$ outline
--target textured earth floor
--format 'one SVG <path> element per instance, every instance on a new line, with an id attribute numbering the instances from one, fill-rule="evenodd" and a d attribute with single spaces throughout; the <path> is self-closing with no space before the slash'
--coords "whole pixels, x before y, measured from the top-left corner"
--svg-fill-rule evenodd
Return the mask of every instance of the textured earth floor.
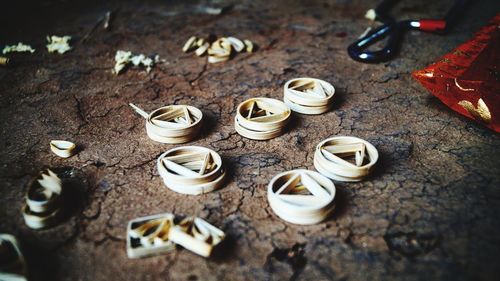
<path id="1" fill-rule="evenodd" d="M 13 65 L 0 68 L 0 231 L 16 234 L 26 248 L 32 280 L 498 280 L 500 243 L 500 179 L 499 136 L 449 110 L 410 77 L 410 73 L 429 64 L 467 39 L 500 9 L 497 1 L 476 1 L 450 35 L 440 36 L 415 32 L 407 34 L 401 55 L 390 63 L 371 65 L 356 63 L 347 56 L 345 48 L 371 24 L 362 15 L 375 4 L 368 1 L 241 1 L 219 15 L 203 14 L 204 7 L 224 7 L 231 2 L 128 2 L 114 3 L 47 1 L 30 5 L 21 0 L 18 6 L 4 10 L 0 26 L 2 44 L 30 43 L 38 50 L 35 54 L 18 54 L 11 56 Z M 336 213 L 325 222 L 312 226 L 297 226 L 286 223 L 275 216 L 266 200 L 266 185 L 275 174 L 295 168 L 313 169 L 313 150 L 319 141 L 334 135 L 354 135 L 370 141 L 379 149 L 381 157 L 374 175 L 360 183 L 337 183 Z M 143 119 L 128 107 L 130 101 L 149 111 L 167 104 L 189 104 L 201 108 L 207 119 L 202 136 L 191 144 L 206 146 L 217 151 L 230 169 L 230 178 L 224 189 L 201 196 L 180 195 L 164 188 L 154 163 L 159 154 L 175 146 L 156 143 L 146 137 Z M 233 122 L 236 106 L 247 98 L 262 96 L 282 99 L 282 85 L 289 79 L 302 76 L 317 77 L 331 82 L 337 89 L 334 109 L 321 116 L 295 115 L 290 131 L 270 141 L 254 141 L 242 138 L 234 131 Z M 208 260 L 181 249 L 168 254 L 137 260 L 128 259 L 125 250 L 125 229 L 129 219 L 162 212 L 201 216 L 225 231 L 228 237 L 221 255 Z M 28 181 L 44 167 L 52 167 L 73 182 L 73 213 L 67 220 L 50 230 L 34 231 L 25 226 L 20 212 Z M 205 36 L 210 33 L 251 39 L 260 46 L 255 54 L 239 54 L 226 63 L 207 65 L 206 60 L 179 50 L 187 38 L 193 35 Z M 139 69 L 130 69 L 117 77 L 111 73 L 114 55 L 118 49 L 148 54 L 159 54 L 165 62 L 156 66 L 149 74 Z M 402 1 L 394 13 L 403 17 L 439 17 L 445 13 L 452 1 Z M 74 49 L 65 55 L 47 54 L 44 44 L 47 34 L 74 35 Z M 73 158 L 61 159 L 51 153 L 48 144 L 51 139 L 73 140 L 82 150 Z M 114 11 L 110 31 L 98 26 L 84 42 L 80 42 L 107 10 Z"/>

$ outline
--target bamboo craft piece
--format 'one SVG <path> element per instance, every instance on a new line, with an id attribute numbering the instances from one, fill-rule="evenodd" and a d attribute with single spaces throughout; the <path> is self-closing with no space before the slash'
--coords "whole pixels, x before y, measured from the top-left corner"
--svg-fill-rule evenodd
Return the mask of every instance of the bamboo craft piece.
<path id="1" fill-rule="evenodd" d="M 73 143 L 68 141 L 60 140 L 52 140 L 50 143 L 50 147 L 52 152 L 60 157 L 64 158 L 68 158 L 75 154 L 76 150 L 76 145 Z"/>
<path id="2" fill-rule="evenodd" d="M 253 52 L 254 47 L 252 42 L 248 40 L 241 41 L 240 39 L 233 37 L 222 37 L 212 42 L 203 38 L 197 38 L 196 36 L 192 36 L 187 40 L 182 49 L 182 51 L 186 53 L 194 50 L 195 54 L 200 57 L 207 53 L 208 55 L 208 63 L 216 63 L 226 61 L 230 59 L 233 52 L 231 51 L 241 52 L 244 50 L 249 53 Z"/>
<path id="3" fill-rule="evenodd" d="M 330 83 L 319 79 L 311 78 L 297 78 L 288 81 L 284 86 L 284 102 L 294 111 L 299 113 L 311 115 L 320 114 L 327 112 L 331 108 L 335 89 Z"/>
<path id="4" fill-rule="evenodd" d="M 0 280 L 9 281 L 26 281 L 27 269 L 25 260 L 18 241 L 15 237 L 9 234 L 0 234 Z"/>
<path id="5" fill-rule="evenodd" d="M 225 235 L 223 231 L 217 228 L 200 218 L 192 217 L 187 217 L 178 224 L 171 228 L 169 235 L 169 239 L 175 243 L 201 256 L 206 257 L 210 256 L 214 247 L 218 245 L 225 237 Z"/>
<path id="6" fill-rule="evenodd" d="M 266 140 L 274 138 L 282 134 L 291 116 L 291 111 L 289 107 L 281 101 L 269 98 L 253 98 L 243 102 L 238 106 L 235 121 L 235 130 L 241 135 L 247 138 L 257 140 Z"/>
<path id="7" fill-rule="evenodd" d="M 31 181 L 28 187 L 28 191 L 26 197 L 26 203 L 23 208 L 22 211 L 25 222 L 31 229 L 41 229 L 54 226 L 60 218 L 62 211 L 61 205 L 62 183 L 59 177 L 49 169 L 45 172 L 41 173 L 41 175 Z"/>
<path id="8" fill-rule="evenodd" d="M 347 136 L 340 136 L 327 139 L 317 145 L 314 157 L 314 166 L 320 173 L 331 179 L 339 181 L 354 182 L 360 181 L 369 174 L 377 161 L 379 156 L 377 149 L 371 143 L 359 138 Z M 349 162 L 346 158 L 354 157 L 354 163 Z"/>
<path id="9" fill-rule="evenodd" d="M 334 201 L 336 189 L 332 181 L 317 172 L 299 169 L 285 172 L 279 174 L 272 179 L 268 186 L 267 198 L 272 209 L 279 217 L 288 222 L 295 224 L 306 225 L 319 223 L 328 217 L 335 207 Z"/>
<path id="10" fill-rule="evenodd" d="M 203 115 L 201 111 L 196 107 L 185 105 L 171 105 L 159 108 L 150 113 L 148 113 L 131 103 L 129 105 L 139 114 L 146 119 L 146 130 L 148 137 L 154 141 L 171 144 L 186 143 L 196 138 L 201 128 Z"/>
<path id="11" fill-rule="evenodd" d="M 175 249 L 175 245 L 168 237 L 170 231 L 174 224 L 174 215 L 170 213 L 161 214 L 144 217 L 139 218 L 129 221 L 127 229 L 127 254 L 129 258 L 139 258 L 154 255 L 171 251 Z"/>
<path id="12" fill-rule="evenodd" d="M 194 217 L 187 217 L 179 221 L 173 214 L 169 213 L 155 215 L 138 218 L 130 221 L 127 228 L 127 254 L 129 258 L 139 258 L 168 252 L 174 250 L 177 244 L 195 253 L 204 257 L 209 257 L 214 249 L 225 237 L 224 232 L 200 218 Z"/>
<path id="13" fill-rule="evenodd" d="M 170 189 L 176 192 L 184 194 L 197 195 L 209 192 L 219 188 L 223 185 L 224 181 L 225 173 L 220 155 L 214 151 L 200 146 L 185 146 L 171 149 L 164 153 L 158 158 L 157 163 L 158 171 L 163 180 L 165 185 Z"/>

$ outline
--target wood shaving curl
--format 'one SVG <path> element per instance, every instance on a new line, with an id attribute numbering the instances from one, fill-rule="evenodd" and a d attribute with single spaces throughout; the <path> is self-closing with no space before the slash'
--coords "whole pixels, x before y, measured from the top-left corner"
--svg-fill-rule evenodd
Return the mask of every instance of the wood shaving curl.
<path id="1" fill-rule="evenodd" d="M 191 36 L 186 42 L 183 46 L 182 51 L 186 53 L 194 50 L 197 56 L 203 56 L 204 54 L 208 54 L 208 63 L 214 63 L 226 61 L 230 59 L 234 49 L 237 53 L 244 51 L 251 53 L 254 49 L 254 45 L 251 41 L 247 40 L 241 40 L 237 38 L 233 37 L 222 37 L 212 42 L 207 39 L 202 38 L 198 38 L 195 36 Z"/>
<path id="2" fill-rule="evenodd" d="M 144 55 L 145 54 L 132 55 L 132 52 L 128 51 L 118 50 L 115 56 L 115 64 L 113 72 L 117 75 L 128 65 L 131 64 L 135 66 L 141 66 L 146 67 L 146 72 L 149 73 L 154 65 L 154 64 L 160 62 L 160 58 L 157 54 L 154 59 L 153 59 Z"/>
<path id="3" fill-rule="evenodd" d="M 54 36 L 47 36 L 47 39 L 48 43 L 46 46 L 48 50 L 49 53 L 53 53 L 56 52 L 60 54 L 63 54 L 68 51 L 72 49 L 72 48 L 69 44 L 70 39 L 71 41 L 71 36 L 65 36 L 61 37 L 53 35 Z"/>
<path id="4" fill-rule="evenodd" d="M 2 52 L 5 54 L 13 52 L 28 52 L 33 53 L 36 51 L 31 46 L 24 44 L 21 42 L 20 42 L 16 45 L 10 45 L 5 46 Z"/>

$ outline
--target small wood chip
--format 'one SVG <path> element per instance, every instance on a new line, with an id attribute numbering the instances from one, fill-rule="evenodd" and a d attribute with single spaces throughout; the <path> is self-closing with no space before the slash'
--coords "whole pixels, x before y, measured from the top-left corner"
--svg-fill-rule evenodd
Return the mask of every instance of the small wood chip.
<path id="1" fill-rule="evenodd" d="M 5 54 L 13 52 L 28 52 L 33 53 L 36 51 L 31 46 L 24 44 L 21 42 L 20 42 L 16 45 L 5 46 L 2 52 Z"/>
<path id="2" fill-rule="evenodd" d="M 227 37 L 227 39 L 230 43 L 233 48 L 238 52 L 240 52 L 245 48 L 245 44 L 239 39 L 234 37 Z"/>
<path id="3" fill-rule="evenodd" d="M 193 36 L 187 40 L 182 49 L 182 51 L 186 53 L 188 52 L 196 46 L 197 37 Z"/>
<path id="4" fill-rule="evenodd" d="M 68 141 L 60 140 L 52 140 L 50 143 L 50 147 L 53 153 L 63 158 L 67 158 L 72 156 L 73 155 L 74 155 L 76 149 L 76 145 L 73 143 Z"/>
<path id="5" fill-rule="evenodd" d="M 207 51 L 209 49 L 210 45 L 208 42 L 205 42 L 204 44 L 200 46 L 195 50 L 195 54 L 198 56 L 200 56 L 204 55 Z"/>
<path id="6" fill-rule="evenodd" d="M 73 48 L 68 44 L 71 39 L 71 36 L 65 36 L 61 37 L 52 35 L 54 36 L 47 36 L 47 39 L 48 43 L 46 46 L 48 50 L 49 53 L 58 52 L 56 53 L 63 54 Z"/>
<path id="7" fill-rule="evenodd" d="M 104 20 L 103 28 L 107 30 L 109 28 L 111 16 L 111 11 L 109 11 L 105 13 Z"/>
<path id="8" fill-rule="evenodd" d="M 246 39 L 243 41 L 246 47 L 246 51 L 249 53 L 252 53 L 254 49 L 254 47 L 253 43 L 249 40 Z"/>

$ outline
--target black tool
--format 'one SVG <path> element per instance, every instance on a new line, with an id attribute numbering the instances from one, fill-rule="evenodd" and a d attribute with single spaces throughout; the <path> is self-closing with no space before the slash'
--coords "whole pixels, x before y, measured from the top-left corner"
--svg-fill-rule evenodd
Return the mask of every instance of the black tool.
<path id="1" fill-rule="evenodd" d="M 439 33 L 444 33 L 448 31 L 450 27 L 456 20 L 458 16 L 466 4 L 467 0 L 457 0 L 452 8 L 451 8 L 443 19 L 431 19 L 409 20 L 396 21 L 392 16 L 388 14 L 388 10 L 399 0 L 384 0 L 379 4 L 375 10 L 375 20 L 385 24 L 370 32 L 349 46 L 348 51 L 350 57 L 357 61 L 368 63 L 375 63 L 387 61 L 393 58 L 398 51 L 405 32 L 408 30 L 418 30 L 426 32 Z M 385 47 L 379 50 L 373 51 L 366 51 L 367 48 L 377 42 L 387 37 L 389 36 L 388 41 Z"/>

